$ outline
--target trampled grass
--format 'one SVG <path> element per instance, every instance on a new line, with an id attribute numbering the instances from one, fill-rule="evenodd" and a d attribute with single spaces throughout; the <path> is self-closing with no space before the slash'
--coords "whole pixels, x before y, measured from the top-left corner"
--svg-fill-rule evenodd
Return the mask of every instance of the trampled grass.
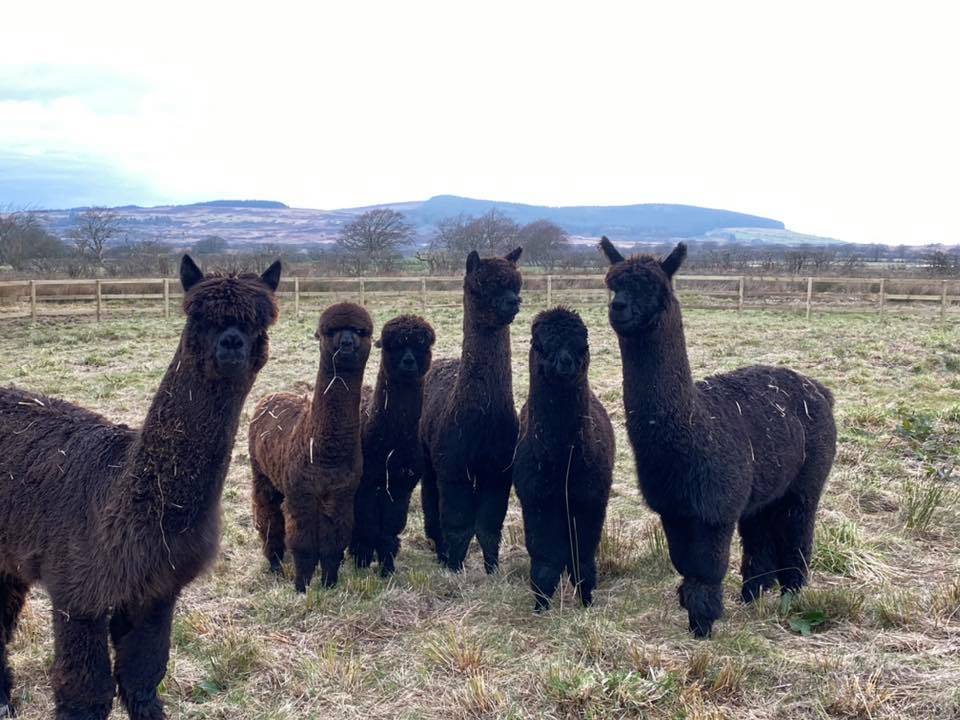
<path id="1" fill-rule="evenodd" d="M 838 457 L 821 507 L 810 589 L 787 601 L 767 596 L 750 608 L 738 604 L 739 547 L 734 548 L 725 601 L 728 613 L 708 643 L 691 639 L 674 591 L 677 583 L 657 521 L 638 498 L 631 452 L 624 431 L 619 350 L 601 307 L 583 307 L 592 349 L 591 381 L 617 428 L 617 474 L 600 556 L 601 577 L 593 608 L 584 611 L 566 582 L 548 615 L 533 616 L 519 508 L 514 498 L 506 522 L 501 572 L 487 578 L 474 549 L 459 577 L 437 568 L 423 535 L 419 502 L 416 498 L 394 578 L 346 567 L 335 590 L 312 588 L 305 598 L 267 573 L 252 523 L 245 427 L 257 398 L 278 389 L 306 392 L 315 375 L 314 310 L 293 319 L 290 306 L 272 333 L 271 358 L 248 400 L 224 495 L 224 530 L 219 559 L 210 573 L 186 589 L 176 611 L 170 667 L 162 689 L 171 717 L 196 719 L 405 718 L 946 718 L 960 714 L 960 509 L 956 500 L 960 446 L 960 327 L 927 320 L 845 316 L 800 317 L 774 314 L 691 311 L 685 315 L 691 363 L 697 377 L 752 363 L 786 364 L 825 382 L 836 394 L 840 436 Z M 181 321 L 139 318 L 49 323 L 5 322 L 0 333 L 0 382 L 60 396 L 132 425 L 139 424 L 177 342 Z M 32 720 L 51 716 L 49 605 L 42 590 L 34 589 L 10 652 L 21 718 Z M 527 355 L 531 307 L 513 325 L 514 386 L 518 408 L 527 393 Z M 458 354 L 461 334 L 459 309 L 434 309 L 427 316 L 439 331 L 435 358 Z M 414 306 L 374 307 L 376 326 Z M 375 377 L 377 359 L 373 356 L 366 377 Z"/>

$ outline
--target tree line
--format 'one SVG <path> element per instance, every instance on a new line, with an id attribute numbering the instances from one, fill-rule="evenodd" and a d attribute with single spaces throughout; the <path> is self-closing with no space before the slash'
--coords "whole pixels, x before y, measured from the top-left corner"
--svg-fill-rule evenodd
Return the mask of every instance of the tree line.
<path id="1" fill-rule="evenodd" d="M 77 214 L 69 230 L 60 238 L 49 232 L 37 215 L 28 211 L 0 212 L 0 269 L 40 277 L 169 276 L 176 267 L 177 254 L 185 249 L 202 257 L 207 265 L 224 271 L 262 271 L 275 257 L 282 257 L 293 273 L 319 275 L 459 274 L 466 254 L 475 249 L 483 255 L 503 254 L 518 246 L 524 247 L 524 265 L 548 272 L 574 273 L 603 271 L 605 264 L 591 242 L 576 242 L 556 223 L 543 219 L 521 225 L 496 209 L 479 216 L 460 215 L 439 220 L 424 237 L 401 212 L 384 207 L 367 211 L 345 224 L 333 241 L 296 247 L 274 244 L 233 247 L 226 238 L 210 235 L 183 248 L 158 236 L 133 240 L 126 220 L 114 210 L 95 206 Z M 688 272 L 727 274 L 862 275 L 924 275 L 935 277 L 960 277 L 960 248 L 841 244 L 819 245 L 788 245 L 698 238 L 689 243 Z M 637 245 L 635 250 L 660 254 L 670 251 L 676 240 Z"/>

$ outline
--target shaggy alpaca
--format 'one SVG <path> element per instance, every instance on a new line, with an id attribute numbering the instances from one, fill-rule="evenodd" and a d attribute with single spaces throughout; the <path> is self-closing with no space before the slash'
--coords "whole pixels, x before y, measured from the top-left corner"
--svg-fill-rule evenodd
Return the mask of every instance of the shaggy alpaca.
<path id="1" fill-rule="evenodd" d="M 394 572 L 394 559 L 400 547 L 399 536 L 406 524 L 410 497 L 423 472 L 423 456 L 417 437 L 423 398 L 423 378 L 429 368 L 435 335 L 429 323 L 416 316 L 406 315 L 393 318 L 384 325 L 377 346 L 381 348 L 381 360 L 375 388 L 364 387 L 361 418 L 362 424 L 363 475 L 355 499 L 355 520 L 350 549 L 358 568 L 369 567 L 376 551 L 383 577 Z"/>
<path id="2" fill-rule="evenodd" d="M 513 400 L 509 326 L 519 310 L 522 279 L 516 265 L 522 250 L 518 247 L 503 258 L 481 259 L 475 250 L 467 258 L 464 286 L 463 346 L 460 360 L 438 360 L 426 376 L 420 436 L 424 451 L 424 474 L 421 488 L 426 536 L 434 542 L 438 560 L 454 571 L 461 571 L 471 538 L 476 534 L 483 553 L 485 569 L 490 574 L 498 564 L 500 538 L 511 486 L 511 466 L 519 426 Z"/>
<path id="3" fill-rule="evenodd" d="M 714 621 L 722 615 L 722 580 L 726 572 L 733 529 L 738 525 L 743 547 L 741 599 L 749 603 L 778 580 L 783 591 L 796 591 L 805 584 L 818 502 L 835 456 L 836 437 L 832 394 L 818 382 L 785 368 L 755 365 L 693 383 L 687 357 L 680 308 L 670 283 L 687 253 L 682 242 L 662 261 L 646 255 L 625 259 L 605 237 L 600 244 L 611 264 L 605 282 L 613 294 L 608 317 L 618 336 L 623 361 L 624 395 L 628 434 L 635 454 L 640 489 L 650 507 L 660 515 L 674 566 L 684 578 L 678 590 L 680 605 L 687 610 L 690 630 L 698 637 L 709 636 Z"/>
<path id="4" fill-rule="evenodd" d="M 613 428 L 603 406 L 591 390 L 587 376 L 590 358 L 587 329 L 577 313 L 561 308 L 541 312 L 533 321 L 530 355 L 530 395 L 520 414 L 520 434 L 513 471 L 515 488 L 522 507 L 526 544 L 531 560 L 530 579 L 537 611 L 547 610 L 562 572 L 566 569 L 585 607 L 591 604 L 596 581 L 596 556 L 610 491 L 615 452 Z"/>
<path id="5" fill-rule="evenodd" d="M 173 611 L 179 592 L 215 558 L 219 537 L 219 503 L 244 400 L 268 355 L 267 329 L 278 316 L 273 294 L 281 276 L 278 262 L 261 275 L 204 276 L 187 255 L 180 270 L 187 319 L 179 346 L 154 398 L 142 428 L 136 431 L 69 403 L 11 388 L 0 389 L 0 654 L 0 717 L 11 715 L 11 678 L 5 652 L 29 587 L 38 582 L 46 587 L 52 603 L 55 652 L 52 676 L 58 720 L 108 717 L 116 688 L 130 718 L 144 720 L 165 717 L 156 690 L 166 671 Z M 111 675 L 108 636 L 114 645 L 114 679 Z"/>
<path id="6" fill-rule="evenodd" d="M 319 562 L 323 587 L 335 586 L 340 565 L 351 535 L 354 514 L 353 505 L 362 470 L 360 435 L 360 404 L 362 380 L 371 345 L 372 320 L 363 306 L 341 302 L 324 310 L 315 337 L 320 341 L 320 359 L 313 399 L 288 393 L 275 393 L 260 400 L 249 428 L 249 452 L 253 475 L 254 520 L 271 570 L 279 574 L 285 546 L 292 552 L 295 569 L 295 586 L 298 592 L 305 592 Z"/>

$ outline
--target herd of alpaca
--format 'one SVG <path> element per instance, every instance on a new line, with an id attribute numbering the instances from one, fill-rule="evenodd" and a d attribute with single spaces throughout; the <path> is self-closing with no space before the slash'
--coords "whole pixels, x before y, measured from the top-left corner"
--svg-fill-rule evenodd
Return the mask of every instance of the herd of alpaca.
<path id="1" fill-rule="evenodd" d="M 375 387 L 362 385 L 375 329 L 365 308 L 351 303 L 334 304 L 322 313 L 315 336 L 320 350 L 313 397 L 274 392 L 258 402 L 248 432 L 254 522 L 270 570 L 282 576 L 285 552 L 290 550 L 296 591 L 306 592 L 319 564 L 321 586 L 334 586 L 347 549 L 359 569 L 377 560 L 382 576 L 393 574 L 413 490 L 420 481 L 425 531 L 441 564 L 461 572 L 471 540 L 476 535 L 487 573 L 495 572 L 511 487 L 520 500 L 535 611 L 546 611 L 565 571 L 584 606 L 590 606 L 597 583 L 597 555 L 613 477 L 615 445 L 612 423 L 588 381 L 590 355 L 587 328 L 577 313 L 560 306 L 537 314 L 531 327 L 529 394 L 518 418 L 513 402 L 510 327 L 522 303 L 519 247 L 502 258 L 468 255 L 464 279 L 462 356 L 431 363 L 435 332 L 424 319 L 406 314 L 386 322 L 376 343 L 381 355 Z M 106 719 L 116 694 L 133 720 L 165 718 L 157 689 L 166 671 L 174 606 L 181 590 L 213 561 L 218 547 L 220 500 L 245 399 L 268 357 L 268 327 L 276 321 L 279 261 L 261 275 L 204 275 L 187 255 L 180 268 L 186 320 L 178 347 L 139 431 L 63 401 L 9 387 L 0 389 L 0 717 L 13 716 L 12 679 L 5 652 L 31 584 L 42 584 L 51 597 L 55 645 L 52 679 L 58 720 Z M 682 243 L 663 260 L 644 255 L 624 258 L 605 237 L 600 246 L 608 260 L 609 320 L 621 346 L 625 423 L 643 499 L 661 519 L 672 562 L 683 579 L 677 591 L 694 636 L 706 637 L 722 613 L 722 586 L 735 527 L 742 539 L 742 600 L 749 603 L 777 583 L 783 592 L 798 591 L 806 582 L 816 510 L 836 449 L 833 397 L 822 384 L 785 368 L 753 366 L 694 382 L 687 357 L 680 308 L 671 283 L 687 252 Z"/>

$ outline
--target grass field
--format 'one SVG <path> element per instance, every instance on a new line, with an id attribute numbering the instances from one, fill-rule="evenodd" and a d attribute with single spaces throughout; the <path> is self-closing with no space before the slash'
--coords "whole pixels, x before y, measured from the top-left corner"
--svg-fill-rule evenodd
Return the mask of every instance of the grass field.
<path id="1" fill-rule="evenodd" d="M 304 597 L 266 573 L 251 518 L 246 426 L 257 398 L 276 389 L 306 391 L 316 371 L 315 312 L 282 319 L 272 332 L 272 357 L 249 396 L 223 499 L 225 522 L 219 558 L 212 572 L 186 589 L 176 611 L 170 669 L 161 689 L 172 718 L 827 718 L 944 718 L 960 716 L 960 507 L 956 464 L 960 453 L 960 327 L 926 320 L 846 316 L 802 318 L 771 313 L 690 311 L 685 318 L 694 376 L 698 377 L 756 362 L 785 364 L 822 380 L 836 393 L 840 438 L 837 460 L 819 513 L 811 587 L 787 605 L 774 595 L 749 608 L 738 605 L 738 546 L 726 584 L 727 615 L 706 643 L 692 640 L 675 596 L 678 579 L 669 562 L 659 524 L 638 498 L 631 452 L 624 433 L 619 350 L 602 307 L 582 311 L 591 333 L 593 387 L 609 410 L 619 436 L 616 475 L 601 552 L 599 587 L 591 610 L 581 609 L 567 586 L 546 616 L 533 616 L 519 507 L 513 499 L 506 524 L 500 574 L 486 577 L 474 546 L 460 577 L 437 568 L 423 535 L 419 499 L 415 499 L 395 577 L 385 582 L 373 571 L 346 569 L 334 591 L 313 589 Z M 177 342 L 181 320 L 137 319 L 49 324 L 0 324 L 0 382 L 60 396 L 124 422 L 139 424 Z M 34 589 L 10 652 L 21 719 L 48 718 L 53 707 L 47 671 L 52 658 L 49 605 L 42 590 Z M 527 352 L 531 311 L 525 310 L 513 325 L 514 381 L 518 408 L 527 392 Z M 429 314 L 439 334 L 435 358 L 459 354 L 460 311 L 451 309 Z M 381 307 L 374 312 L 378 329 L 398 309 Z M 377 358 L 372 356 L 366 377 L 375 378 Z"/>

